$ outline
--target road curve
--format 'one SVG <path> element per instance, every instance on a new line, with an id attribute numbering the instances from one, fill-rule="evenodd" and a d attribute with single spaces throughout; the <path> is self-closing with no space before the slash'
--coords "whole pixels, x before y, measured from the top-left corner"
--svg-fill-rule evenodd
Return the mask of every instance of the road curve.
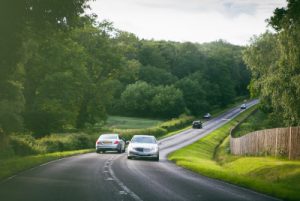
<path id="1" fill-rule="evenodd" d="M 102 154 L 90 153 L 66 158 L 50 162 L 26 171 L 8 179 L 0 183 L 0 197 L 1 201 L 70 201 L 116 201 L 120 200 L 139 201 L 155 201 L 166 200 L 175 201 L 179 200 L 186 201 L 198 200 L 196 201 L 223 200 L 234 201 L 247 200 L 252 201 L 279 200 L 274 198 L 249 190 L 217 180 L 208 178 L 194 173 L 177 166 L 167 160 L 167 155 L 171 152 L 196 141 L 210 132 L 224 124 L 237 115 L 242 111 L 237 107 L 216 118 L 212 119 L 204 124 L 204 128 L 199 130 L 191 129 L 170 137 L 161 140 L 160 151 L 161 159 L 159 162 L 140 160 L 127 160 L 126 154 L 120 154 L 112 153 Z M 252 101 L 247 105 L 253 105 L 258 101 Z"/>

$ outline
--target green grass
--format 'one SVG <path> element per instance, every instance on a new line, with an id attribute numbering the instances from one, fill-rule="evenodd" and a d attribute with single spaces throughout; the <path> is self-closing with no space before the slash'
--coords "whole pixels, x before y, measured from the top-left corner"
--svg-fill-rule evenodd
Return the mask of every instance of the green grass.
<path id="1" fill-rule="evenodd" d="M 67 151 L 63 152 L 59 152 L 44 154 L 35 155 L 22 157 L 14 157 L 10 159 L 2 160 L 0 160 L 0 180 L 2 180 L 25 170 L 50 161 L 70 156 L 80 154 L 82 154 L 94 151 L 94 149 L 84 149 L 86 150 Z"/>
<path id="2" fill-rule="evenodd" d="M 148 128 L 156 126 L 163 121 L 159 120 L 157 120 L 142 118 L 127 117 L 115 116 L 109 116 L 107 120 L 106 126 L 109 128 L 128 129 L 137 129 Z"/>
<path id="3" fill-rule="evenodd" d="M 193 144 L 170 154 L 169 159 L 173 161 L 178 165 L 186 168 L 206 176 L 227 181 L 234 184 L 253 189 L 257 191 L 281 198 L 287 200 L 300 200 L 300 161 L 289 161 L 285 159 L 280 159 L 269 157 L 243 157 L 230 155 L 229 150 L 229 137 L 228 137 L 230 129 L 249 114 L 254 109 L 249 109 L 241 114 L 236 118 Z"/>
<path id="4" fill-rule="evenodd" d="M 226 107 L 222 108 L 218 107 L 211 110 L 213 111 L 207 111 L 214 117 L 216 117 L 220 115 L 237 106 L 239 106 L 245 102 L 245 101 L 249 101 L 250 100 L 246 97 L 248 96 L 242 96 L 237 98 L 236 98 L 233 103 L 227 105 Z"/>
<path id="5" fill-rule="evenodd" d="M 281 123 L 283 122 L 278 122 L 278 120 L 273 119 L 271 115 L 266 113 L 261 110 L 257 110 L 255 113 L 248 118 L 234 130 L 233 135 L 234 137 L 238 137 L 254 131 L 259 130 L 267 129 L 277 127 L 283 127 L 285 126 Z"/>
<path id="6" fill-rule="evenodd" d="M 193 127 L 189 125 L 189 126 L 186 127 L 179 130 L 174 131 L 170 132 L 169 132 L 166 134 L 158 138 L 159 140 L 162 139 L 175 135 L 184 131 L 192 128 Z"/>

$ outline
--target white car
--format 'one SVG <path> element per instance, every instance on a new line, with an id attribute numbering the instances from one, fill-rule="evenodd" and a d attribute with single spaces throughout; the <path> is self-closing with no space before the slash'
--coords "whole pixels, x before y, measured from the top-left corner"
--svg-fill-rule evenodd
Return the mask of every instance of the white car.
<path id="1" fill-rule="evenodd" d="M 154 136 L 146 135 L 134 135 L 130 142 L 129 143 L 127 150 L 127 157 L 128 159 L 135 158 L 149 158 L 159 161 L 159 148 L 158 143 L 155 137 Z"/>
<path id="2" fill-rule="evenodd" d="M 100 135 L 96 142 L 96 152 L 98 153 L 103 152 L 103 153 L 107 151 L 116 151 L 120 153 L 125 152 L 125 144 L 124 140 L 120 138 L 118 134 L 103 134 L 101 135 Z"/>
<path id="3" fill-rule="evenodd" d="M 203 117 L 205 119 L 210 119 L 211 118 L 211 114 L 210 113 L 206 113 Z"/>

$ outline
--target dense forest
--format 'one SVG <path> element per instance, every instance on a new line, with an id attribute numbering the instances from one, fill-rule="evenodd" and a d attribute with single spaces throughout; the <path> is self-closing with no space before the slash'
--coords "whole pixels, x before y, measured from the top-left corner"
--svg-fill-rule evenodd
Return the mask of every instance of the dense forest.
<path id="1" fill-rule="evenodd" d="M 116 29 L 111 23 L 106 21 L 98 22 L 93 14 L 88 16 L 83 13 L 88 7 L 88 0 L 51 0 L 11 1 L 5 0 L 1 4 L 1 17 L 0 74 L 0 133 L 7 134 L 18 131 L 26 131 L 33 132 L 37 137 L 71 128 L 88 128 L 99 122 L 104 122 L 108 114 L 116 114 L 126 116 L 134 116 L 166 119 L 178 116 L 183 113 L 195 115 L 202 115 L 215 107 L 223 107 L 233 102 L 236 97 L 247 95 L 247 86 L 250 80 L 250 75 L 242 59 L 242 53 L 243 47 L 233 45 L 221 40 L 215 42 L 203 44 L 185 42 L 159 41 L 140 39 L 133 34 Z"/>
<path id="2" fill-rule="evenodd" d="M 257 37 L 254 37 L 250 46 L 244 51 L 244 59 L 250 70 L 252 75 L 250 89 L 252 96 L 260 97 L 263 111 L 269 114 L 275 123 L 274 127 L 283 126 L 293 126 L 300 125 L 300 0 L 288 0 L 287 8 L 278 8 L 274 11 L 274 15 L 268 20 L 270 26 L 274 28 L 277 32 L 267 32 Z"/>

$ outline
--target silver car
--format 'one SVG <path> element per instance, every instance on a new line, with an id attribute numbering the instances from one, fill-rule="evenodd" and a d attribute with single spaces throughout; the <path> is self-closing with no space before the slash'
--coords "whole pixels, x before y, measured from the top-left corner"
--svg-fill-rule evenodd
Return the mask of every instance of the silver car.
<path id="1" fill-rule="evenodd" d="M 96 142 L 96 152 L 98 153 L 108 151 L 117 151 L 120 153 L 125 152 L 125 144 L 124 140 L 122 140 L 118 134 L 102 134 L 98 139 Z"/>
<path id="2" fill-rule="evenodd" d="M 127 150 L 127 157 L 128 159 L 135 158 L 149 158 L 159 161 L 159 148 L 158 143 L 155 137 L 154 136 L 146 135 L 134 135 L 129 144 Z"/>

